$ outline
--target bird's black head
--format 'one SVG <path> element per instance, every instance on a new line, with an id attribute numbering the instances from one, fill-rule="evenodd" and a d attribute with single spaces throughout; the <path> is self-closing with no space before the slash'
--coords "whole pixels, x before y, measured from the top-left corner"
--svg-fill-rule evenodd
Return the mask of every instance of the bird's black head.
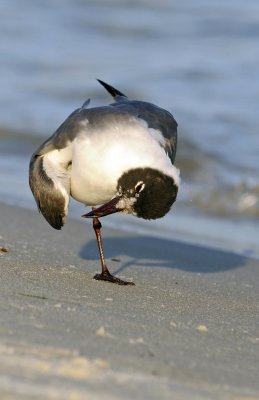
<path id="1" fill-rule="evenodd" d="M 138 168 L 136 169 L 131 169 L 123 174 L 118 181 L 118 185 L 117 187 L 118 193 L 121 199 L 116 206 L 126 213 L 130 213 L 135 215 L 138 217 L 146 219 L 155 219 L 163 217 L 168 212 L 175 201 L 177 196 L 178 188 L 173 178 L 155 169 L 149 168 Z"/>
<path id="2" fill-rule="evenodd" d="M 140 218 L 147 219 L 155 219 L 163 217 L 168 212 L 175 201 L 177 196 L 179 179 L 176 175 L 177 183 L 171 176 L 167 175 L 160 171 L 152 168 L 137 168 L 126 171 L 119 179 L 117 186 L 117 195 L 108 202 L 87 214 L 83 215 L 83 217 L 88 218 L 102 217 L 113 213 L 120 212 L 128 214 L 132 214 Z"/>

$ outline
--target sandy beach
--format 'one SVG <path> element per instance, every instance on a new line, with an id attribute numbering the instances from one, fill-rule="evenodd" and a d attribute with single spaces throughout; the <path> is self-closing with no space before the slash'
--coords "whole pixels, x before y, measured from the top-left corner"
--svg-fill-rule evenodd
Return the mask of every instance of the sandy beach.
<path id="1" fill-rule="evenodd" d="M 183 243 L 127 234 L 114 230 L 105 229 L 103 233 L 106 256 L 110 269 L 119 276 L 133 280 L 137 286 L 122 287 L 108 283 L 95 281 L 91 278 L 100 268 L 94 233 L 89 223 L 70 220 L 61 232 L 52 230 L 37 212 L 0 204 L 1 235 L 0 244 L 2 248 L 0 259 L 1 287 L 0 294 L 0 399 L 27 399 L 136 399 L 259 399 L 258 366 L 258 303 L 259 261 L 253 259 Z"/>
<path id="2" fill-rule="evenodd" d="M 258 129 L 259 1 L 139 1 L 77 1 L 72 2 L 14 0 L 1 2 L 0 47 L 1 60 L 0 133 L 0 400 L 259 400 L 259 196 Z M 70 199 L 69 220 L 61 232 L 53 230 L 38 212 L 28 182 L 28 169 L 31 156 L 39 146 L 49 138 L 69 115 L 90 99 L 89 107 L 105 106 L 114 101 L 95 78 L 103 80 L 134 100 L 149 102 L 169 111 L 178 123 L 178 141 L 175 166 L 180 169 L 181 184 L 176 203 L 164 218 L 149 221 L 131 216 L 113 214 L 103 219 L 104 251 L 110 271 L 122 279 L 134 281 L 135 285 L 123 287 L 92 280 L 101 267 L 92 222 L 79 217 L 87 211 L 82 204 Z M 160 134 L 161 125 L 150 115 L 156 129 L 148 132 L 168 149 L 169 125 L 166 142 Z M 98 178 L 103 173 L 98 157 L 91 157 L 89 152 L 89 162 L 82 168 L 89 171 L 99 165 Z M 114 148 L 114 158 L 119 157 L 119 141 Z M 149 152 L 148 145 L 142 152 L 144 160 Z M 78 133 L 88 130 L 87 124 L 83 124 Z M 108 145 L 113 142 L 109 128 Z M 74 137 L 72 126 L 67 135 Z M 85 185 L 86 192 L 92 187 Z"/>

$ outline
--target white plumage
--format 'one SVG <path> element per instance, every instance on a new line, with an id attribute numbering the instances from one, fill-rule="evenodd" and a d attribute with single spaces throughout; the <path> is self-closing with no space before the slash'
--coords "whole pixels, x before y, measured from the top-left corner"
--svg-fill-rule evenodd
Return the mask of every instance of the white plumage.
<path id="1" fill-rule="evenodd" d="M 103 279 L 122 284 L 120 280 L 111 276 L 104 262 L 100 241 L 100 224 L 97 218 L 118 211 L 135 215 L 147 219 L 155 219 L 164 216 L 169 210 L 176 198 L 180 180 L 179 171 L 173 164 L 176 152 L 177 136 L 177 124 L 172 115 L 168 112 L 150 103 L 129 100 L 122 93 L 103 82 L 99 81 L 117 101 L 109 106 L 86 109 L 89 101 L 85 102 L 83 106 L 71 114 L 57 130 L 52 137 L 42 144 L 32 156 L 30 164 L 30 187 L 40 210 L 48 222 L 56 229 L 60 229 L 65 221 L 68 210 L 70 196 L 89 207 L 107 203 L 86 216 L 94 218 L 93 222 L 98 241 L 102 263 L 102 274 L 96 279 Z"/>

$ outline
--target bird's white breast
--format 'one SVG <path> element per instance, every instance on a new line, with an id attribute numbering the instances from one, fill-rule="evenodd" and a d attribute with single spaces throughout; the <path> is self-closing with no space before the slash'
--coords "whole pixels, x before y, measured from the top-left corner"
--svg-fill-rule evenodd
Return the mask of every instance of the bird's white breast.
<path id="1" fill-rule="evenodd" d="M 114 124 L 102 130 L 93 129 L 91 130 L 83 129 L 72 143 L 71 195 L 77 200 L 88 205 L 97 205 L 106 202 L 116 195 L 117 187 L 117 182 L 121 175 L 130 169 L 142 167 L 156 168 L 170 175 L 178 175 L 173 170 L 175 170 L 166 154 L 154 136 L 154 132 L 149 132 L 147 125 L 144 121 L 140 123 L 138 119 L 133 117 L 124 123 Z"/>

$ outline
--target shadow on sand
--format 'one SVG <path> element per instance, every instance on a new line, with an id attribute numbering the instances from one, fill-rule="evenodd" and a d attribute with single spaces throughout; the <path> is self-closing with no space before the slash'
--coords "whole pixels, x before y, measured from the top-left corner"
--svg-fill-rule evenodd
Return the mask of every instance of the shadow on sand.
<path id="1" fill-rule="evenodd" d="M 130 266 L 161 267 L 173 268 L 191 272 L 210 273 L 215 273 L 240 267 L 245 265 L 248 258 L 243 256 L 228 252 L 195 245 L 187 244 L 181 242 L 171 241 L 164 239 L 145 236 L 138 236 L 134 237 L 131 236 L 127 237 L 120 237 L 104 238 L 103 243 L 105 256 L 107 260 L 112 259 L 115 261 L 121 261 L 120 257 L 127 258 L 115 272 L 118 273 Z M 95 260 L 99 259 L 99 256 L 96 241 L 92 240 L 81 248 L 79 255 L 82 259 Z"/>

